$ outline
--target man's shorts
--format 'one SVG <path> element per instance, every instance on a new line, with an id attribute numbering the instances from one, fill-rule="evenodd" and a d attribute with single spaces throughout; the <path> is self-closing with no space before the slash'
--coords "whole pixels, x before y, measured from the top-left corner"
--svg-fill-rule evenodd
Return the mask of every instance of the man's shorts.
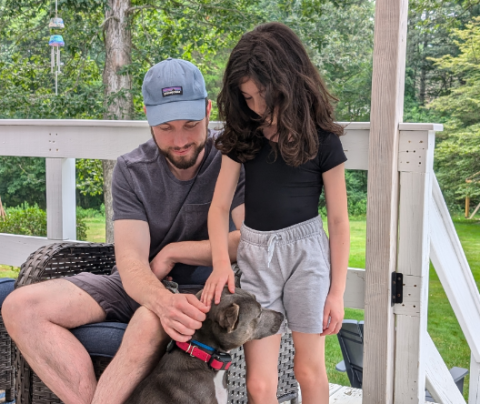
<path id="1" fill-rule="evenodd" d="M 286 332 L 286 325 L 293 331 L 305 333 L 321 333 L 323 329 L 323 315 L 325 303 L 330 287 L 330 257 L 329 242 L 320 217 L 316 217 L 307 221 L 280 230 L 270 231 L 258 231 L 243 225 L 241 229 L 241 239 L 237 254 L 237 262 L 242 274 L 240 282 L 242 288 L 254 294 L 263 308 L 271 309 L 283 313 L 286 317 L 287 324 L 283 324 L 278 333 Z"/>
<path id="2" fill-rule="evenodd" d="M 70 277 L 64 278 L 89 294 L 102 308 L 106 314 L 106 321 L 113 321 L 117 322 L 128 323 L 140 305 L 135 301 L 126 293 L 121 280 L 120 275 L 115 265 L 111 275 L 98 275 L 86 272 Z M 177 285 L 173 282 L 169 282 L 167 286 L 164 280 L 164 286 L 173 291 L 171 284 L 178 286 L 179 293 L 195 293 L 202 289 L 203 285 L 199 284 Z M 211 267 L 197 267 L 195 272 L 200 273 L 211 271 Z"/>
<path id="3" fill-rule="evenodd" d="M 140 305 L 135 301 L 126 293 L 116 267 L 114 268 L 111 275 L 98 275 L 86 272 L 70 277 L 64 278 L 86 292 L 102 307 L 106 314 L 106 321 L 112 321 L 128 323 L 133 315 Z"/>

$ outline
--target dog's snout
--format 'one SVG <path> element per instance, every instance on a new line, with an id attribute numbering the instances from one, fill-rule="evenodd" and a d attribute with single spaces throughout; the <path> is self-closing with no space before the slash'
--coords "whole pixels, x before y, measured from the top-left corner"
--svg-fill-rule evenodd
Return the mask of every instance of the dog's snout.
<path id="1" fill-rule="evenodd" d="M 272 335 L 276 334 L 279 330 L 284 320 L 284 316 L 282 313 L 272 310 L 267 309 L 263 309 L 261 314 L 259 323 L 257 326 L 255 334 L 254 339 L 260 339 Z"/>

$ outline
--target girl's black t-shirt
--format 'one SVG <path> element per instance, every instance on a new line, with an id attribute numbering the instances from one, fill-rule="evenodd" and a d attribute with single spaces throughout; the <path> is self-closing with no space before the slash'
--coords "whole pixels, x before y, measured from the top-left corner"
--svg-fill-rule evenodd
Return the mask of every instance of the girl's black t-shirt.
<path id="1" fill-rule="evenodd" d="M 270 142 L 265 137 L 261 149 L 253 159 L 244 163 L 245 173 L 245 224 L 250 228 L 261 231 L 269 231 L 282 229 L 302 222 L 318 216 L 318 205 L 323 185 L 322 174 L 347 160 L 339 137 L 332 133 L 319 131 L 319 150 L 315 158 L 297 167 L 288 166 L 278 151 L 275 160 L 275 153 Z M 239 162 L 235 151 L 226 154 L 233 160 Z"/>

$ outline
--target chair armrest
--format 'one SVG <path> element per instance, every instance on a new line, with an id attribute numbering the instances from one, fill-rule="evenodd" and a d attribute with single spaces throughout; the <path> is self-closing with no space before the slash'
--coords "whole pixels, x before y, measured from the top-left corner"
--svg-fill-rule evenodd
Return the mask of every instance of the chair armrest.
<path id="1" fill-rule="evenodd" d="M 335 368 L 337 371 L 342 372 L 346 372 L 346 367 L 345 362 L 343 359 L 341 362 L 337 363 L 336 367 Z"/>
<path id="2" fill-rule="evenodd" d="M 464 368 L 454 367 L 449 370 L 449 371 L 455 383 L 462 394 L 463 394 L 464 386 L 464 381 L 465 377 L 469 372 L 468 370 Z"/>
<path id="3" fill-rule="evenodd" d="M 467 369 L 463 368 L 456 367 L 452 367 L 449 371 L 451 375 L 455 382 L 456 383 L 465 377 L 469 372 Z"/>
<path id="4" fill-rule="evenodd" d="M 114 248 L 113 244 L 61 242 L 48 245 L 40 248 L 31 254 L 21 268 L 19 275 L 15 284 L 15 288 L 22 286 L 39 282 L 50 279 L 72 276 L 82 272 L 89 272 L 97 274 L 110 274 L 115 262 Z"/>

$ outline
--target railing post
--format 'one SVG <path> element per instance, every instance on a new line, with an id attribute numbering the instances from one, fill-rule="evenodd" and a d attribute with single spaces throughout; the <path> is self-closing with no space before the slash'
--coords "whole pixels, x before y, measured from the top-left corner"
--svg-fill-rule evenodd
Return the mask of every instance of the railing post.
<path id="1" fill-rule="evenodd" d="M 468 404 L 480 404 L 480 363 L 475 358 L 473 354 L 471 356 L 470 372 L 469 395 L 469 399 Z"/>
<path id="2" fill-rule="evenodd" d="M 400 175 L 399 236 L 397 271 L 403 274 L 403 303 L 394 305 L 394 312 L 396 316 L 395 375 L 394 404 L 416 404 L 425 402 L 425 360 L 422 360 L 427 329 L 429 269 L 430 240 L 429 233 L 429 212 L 432 189 L 432 176 L 434 153 L 435 131 L 400 131 L 398 168 Z"/>
<path id="3" fill-rule="evenodd" d="M 75 191 L 76 187 L 75 172 L 75 158 L 46 158 L 46 183 L 47 217 L 47 238 L 58 240 L 76 240 L 76 198 Z"/>
<path id="4" fill-rule="evenodd" d="M 370 114 L 371 123 L 369 143 L 368 172 L 367 235 L 366 269 L 363 400 L 363 404 L 391 404 L 393 400 L 394 374 L 394 319 L 393 310 L 390 304 L 391 288 L 391 275 L 396 269 L 398 210 L 398 193 L 399 177 L 397 168 L 399 125 L 403 117 L 406 43 L 408 15 L 408 0 L 376 0 L 375 15 L 371 113 Z"/>

